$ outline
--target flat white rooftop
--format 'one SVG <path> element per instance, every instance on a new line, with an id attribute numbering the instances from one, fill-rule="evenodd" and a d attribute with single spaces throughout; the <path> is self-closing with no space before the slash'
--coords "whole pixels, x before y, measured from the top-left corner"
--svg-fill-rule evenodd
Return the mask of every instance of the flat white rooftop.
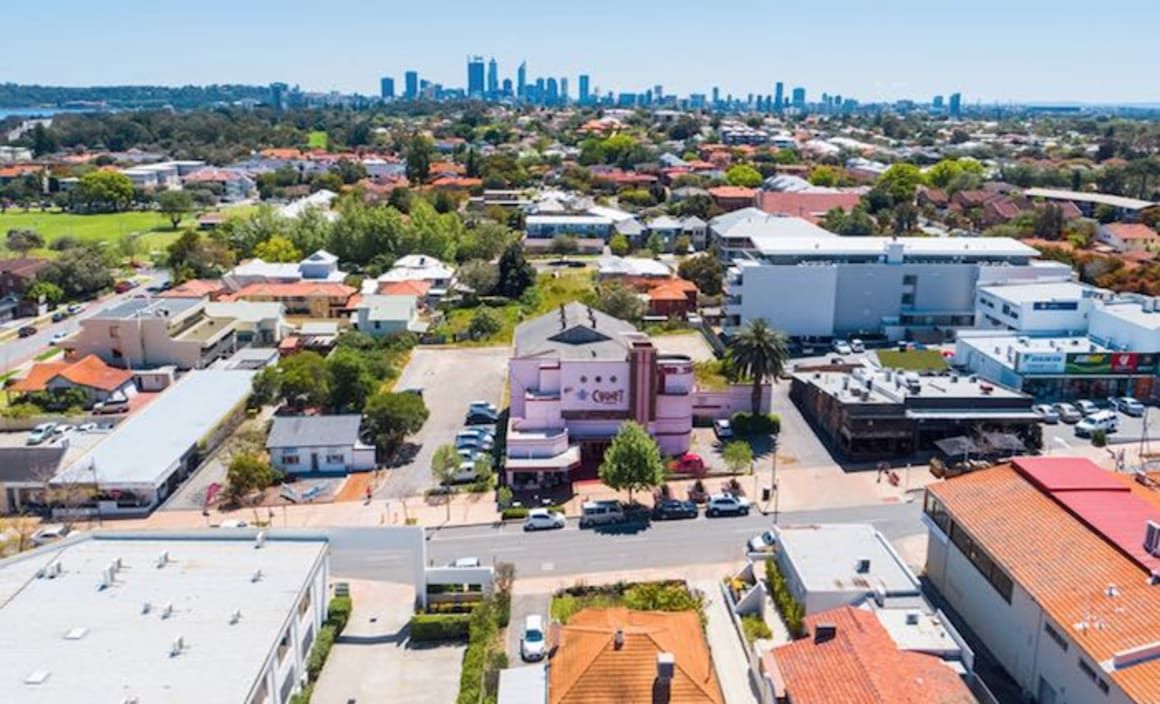
<path id="1" fill-rule="evenodd" d="M 1082 192 L 1058 189 L 1040 188 L 1031 188 L 1024 191 L 1024 195 L 1030 198 L 1042 198 L 1056 200 L 1067 200 L 1075 202 L 1086 202 L 1107 205 L 1132 210 L 1141 210 L 1158 204 L 1150 201 L 1109 194 Z"/>
<path id="2" fill-rule="evenodd" d="M 850 237 L 820 236 L 816 237 L 782 236 L 763 238 L 755 244 L 763 256 L 885 256 L 891 244 L 901 245 L 903 257 L 976 257 L 999 258 L 1030 258 L 1039 255 L 1037 250 L 1014 239 L 1001 237 L 964 238 L 906 237 L 901 238 L 879 237 Z M 731 236 L 741 226 L 730 229 Z"/>
<path id="3" fill-rule="evenodd" d="M 959 335 L 959 342 L 972 348 L 979 353 L 987 356 L 1008 367 L 1014 367 L 1014 355 L 1020 353 L 1102 353 L 1113 351 L 1086 336 L 1050 337 L 1029 337 L 1009 334 L 989 335 Z M 1007 357 L 1009 352 L 1013 353 L 1011 357 Z"/>
<path id="4" fill-rule="evenodd" d="M 1111 296 L 1110 292 L 1073 282 L 1048 282 L 989 286 L 983 287 L 980 290 L 1007 302 L 1020 303 L 1047 301 L 1076 301 L 1086 298 L 1092 298 L 1105 294 Z"/>
<path id="5" fill-rule="evenodd" d="M 123 702 L 132 697 L 141 702 L 245 702 L 304 593 L 328 554 L 326 538 L 268 539 L 260 550 L 247 532 L 228 536 L 213 534 L 105 534 L 73 540 L 0 561 L 0 703 L 57 704 L 64 702 Z M 104 570 L 118 558 L 122 565 L 108 588 L 100 588 Z M 61 564 L 60 575 L 50 578 L 35 575 L 55 560 Z M 179 654 L 170 655 L 177 636 L 185 643 Z M 159 568 L 159 556 L 167 550 L 170 559 Z M 240 610 L 240 620 L 231 625 L 231 613 Z M 262 578 L 253 582 L 252 575 L 260 569 Z M 38 685 L 26 683 L 44 677 Z M 169 604 L 173 613 L 163 617 Z"/>
<path id="6" fill-rule="evenodd" d="M 1133 325 L 1150 330 L 1160 329 L 1160 311 L 1146 311 L 1140 303 L 1124 302 L 1106 305 L 1102 307 L 1101 312 Z"/>
<path id="7" fill-rule="evenodd" d="M 809 592 L 883 592 L 888 596 L 912 596 L 920 593 L 919 583 L 884 538 L 873 526 L 866 524 L 813 524 L 774 528 L 778 538 L 778 550 L 786 555 L 806 588 Z M 860 560 L 869 560 L 867 572 L 858 572 Z"/>

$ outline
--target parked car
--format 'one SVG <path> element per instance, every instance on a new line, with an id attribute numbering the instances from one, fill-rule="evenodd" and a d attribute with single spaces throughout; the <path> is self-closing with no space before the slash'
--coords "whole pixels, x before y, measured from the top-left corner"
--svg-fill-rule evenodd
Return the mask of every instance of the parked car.
<path id="1" fill-rule="evenodd" d="M 76 426 L 69 424 L 59 424 L 52 430 L 52 437 L 62 437 L 67 434 L 76 430 Z"/>
<path id="2" fill-rule="evenodd" d="M 1072 404 L 1064 402 L 1058 402 L 1052 405 L 1061 421 L 1068 424 L 1073 424 L 1078 422 L 1083 419 L 1083 414 Z"/>
<path id="3" fill-rule="evenodd" d="M 841 355 L 853 354 L 853 350 L 848 342 L 841 340 L 835 340 L 832 344 L 832 348 L 835 353 Z"/>
<path id="4" fill-rule="evenodd" d="M 855 339 L 850 340 L 850 347 L 853 353 L 861 353 L 865 352 L 865 345 L 862 339 L 853 338 Z"/>
<path id="5" fill-rule="evenodd" d="M 1075 401 L 1075 405 L 1079 410 L 1081 414 L 1085 417 L 1095 413 L 1100 410 L 1099 406 L 1092 401 L 1084 399 Z"/>
<path id="6" fill-rule="evenodd" d="M 1082 437 L 1089 437 L 1095 432 L 1101 430 L 1106 433 L 1110 433 L 1115 432 L 1118 428 L 1118 417 L 1113 411 L 1107 410 L 1101 410 L 1087 416 L 1075 425 L 1075 435 Z"/>
<path id="7" fill-rule="evenodd" d="M 586 501 L 582 507 L 582 512 L 579 523 L 581 529 L 599 525 L 605 525 L 622 523 L 625 519 L 625 515 L 618 501 L 612 500 Z"/>
<path id="8" fill-rule="evenodd" d="M 716 517 L 722 515 L 739 515 L 743 516 L 748 515 L 750 508 L 750 504 L 747 499 L 729 494 L 715 494 L 710 497 L 707 504 L 706 515 L 709 517 Z"/>
<path id="9" fill-rule="evenodd" d="M 216 524 L 212 524 L 211 527 L 239 529 L 248 527 L 248 523 L 246 521 L 237 519 L 228 519 Z"/>
<path id="10" fill-rule="evenodd" d="M 494 444 L 492 439 L 472 433 L 461 432 L 456 435 L 455 440 L 455 446 L 460 449 L 465 448 L 471 448 L 483 451 L 490 451 Z"/>
<path id="11" fill-rule="evenodd" d="M 40 546 L 55 542 L 67 536 L 71 531 L 69 527 L 63 524 L 47 524 L 35 531 L 29 541 L 35 546 Z"/>
<path id="12" fill-rule="evenodd" d="M 1139 417 L 1143 416 L 1146 410 L 1145 406 L 1137 399 L 1130 397 L 1121 397 L 1113 399 L 1113 407 L 1120 412 L 1130 416 Z"/>
<path id="13" fill-rule="evenodd" d="M 719 419 L 714 421 L 713 426 L 714 432 L 717 438 L 721 440 L 725 440 L 732 439 L 734 435 L 730 420 L 726 419 Z"/>
<path id="14" fill-rule="evenodd" d="M 81 424 L 77 427 L 77 431 L 86 433 L 90 432 L 94 432 L 98 429 L 98 425 L 94 422 L 89 422 Z"/>
<path id="15" fill-rule="evenodd" d="M 463 432 L 473 432 L 490 438 L 495 440 L 496 428 L 495 424 L 471 424 L 465 426 Z"/>
<path id="16" fill-rule="evenodd" d="M 118 294 L 123 294 L 137 287 L 139 285 L 135 282 L 130 280 L 122 280 L 115 283 L 114 288 L 114 292 Z"/>
<path id="17" fill-rule="evenodd" d="M 1060 417 L 1057 411 L 1049 404 L 1039 404 L 1032 407 L 1033 412 L 1046 424 L 1055 424 L 1059 422 Z"/>
<path id="18" fill-rule="evenodd" d="M 520 645 L 521 658 L 526 661 L 538 661 L 544 658 L 547 651 L 543 623 L 543 617 L 539 615 L 528 615 L 525 619 Z"/>
<path id="19" fill-rule="evenodd" d="M 52 314 L 51 319 L 52 323 L 58 323 L 66 319 L 68 316 L 67 312 L 62 310 L 58 310 Z"/>
<path id="20" fill-rule="evenodd" d="M 766 531 L 748 540 L 747 546 L 749 553 L 767 553 L 776 551 L 776 537 L 773 531 Z"/>
<path id="21" fill-rule="evenodd" d="M 476 469 L 474 460 L 463 459 L 460 463 L 458 468 L 452 475 L 449 480 L 445 481 L 443 485 L 470 482 L 475 481 L 478 477 L 478 473 Z"/>
<path id="22" fill-rule="evenodd" d="M 37 333 L 37 327 L 30 325 L 19 327 L 18 334 L 19 338 L 24 338 L 32 336 Z"/>
<path id="23" fill-rule="evenodd" d="M 70 333 L 63 331 L 58 331 L 52 335 L 50 341 L 50 345 L 57 345 L 69 337 Z"/>
<path id="24" fill-rule="evenodd" d="M 493 414 L 498 414 L 498 409 L 494 403 L 483 401 L 471 401 L 468 407 L 469 412 L 483 411 L 492 413 Z"/>
<path id="25" fill-rule="evenodd" d="M 466 415 L 466 425 L 488 424 L 493 425 L 497 423 L 499 418 L 498 413 L 484 409 L 470 409 Z"/>
<path id="26" fill-rule="evenodd" d="M 94 414 L 100 415 L 105 414 L 115 414 L 124 413 L 129 410 L 129 402 L 125 399 L 103 401 L 95 404 L 92 410 Z"/>
<path id="27" fill-rule="evenodd" d="M 480 567 L 480 561 L 478 557 L 463 557 L 452 561 L 448 566 L 454 568 L 476 568 Z"/>
<path id="28" fill-rule="evenodd" d="M 526 531 L 558 529 L 565 527 L 565 518 L 563 514 L 559 512 L 541 508 L 536 508 L 530 510 L 522 528 Z"/>
<path id="29" fill-rule="evenodd" d="M 51 437 L 56 424 L 50 422 L 36 425 L 30 432 L 26 442 L 29 445 L 38 445 Z"/>
<path id="30" fill-rule="evenodd" d="M 680 473 L 698 473 L 704 471 L 705 465 L 702 457 L 694 453 L 686 453 L 679 458 L 675 459 L 669 464 L 669 470 Z"/>
<path id="31" fill-rule="evenodd" d="M 479 449 L 475 448 L 463 447 L 465 448 L 457 448 L 458 453 L 462 461 L 472 463 L 483 454 Z"/>
<path id="32" fill-rule="evenodd" d="M 80 312 L 84 309 L 84 304 L 73 303 L 75 304 L 71 304 L 67 307 L 67 311 L 70 315 L 74 315 Z"/>
<path id="33" fill-rule="evenodd" d="M 660 502 L 654 506 L 652 513 L 653 520 L 670 520 L 677 519 L 696 518 L 699 514 L 698 508 L 696 504 L 690 501 L 684 501 L 673 499 L 668 499 Z"/>

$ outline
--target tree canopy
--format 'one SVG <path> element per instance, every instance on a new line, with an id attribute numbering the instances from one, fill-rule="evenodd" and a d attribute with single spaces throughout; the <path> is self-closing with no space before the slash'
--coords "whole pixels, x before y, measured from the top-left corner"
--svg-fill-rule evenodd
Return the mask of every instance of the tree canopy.
<path id="1" fill-rule="evenodd" d="M 751 166 L 744 164 L 738 164 L 729 168 L 726 172 L 726 180 L 729 185 L 754 188 L 760 185 L 762 181 L 761 173 Z"/>
<path id="2" fill-rule="evenodd" d="M 659 448 L 654 440 L 641 425 L 633 421 L 622 422 L 619 430 L 606 451 L 598 471 L 601 481 L 614 489 L 628 491 L 630 502 L 634 491 L 646 490 L 660 484 L 664 478 L 664 469 Z"/>
<path id="3" fill-rule="evenodd" d="M 780 376 L 789 357 L 788 346 L 788 338 L 784 332 L 769 327 L 765 319 L 757 318 L 746 323 L 732 340 L 728 349 L 728 363 L 735 378 L 748 378 L 752 381 L 751 404 L 752 413 L 756 414 L 760 412 L 762 385 L 766 379 L 776 380 Z"/>

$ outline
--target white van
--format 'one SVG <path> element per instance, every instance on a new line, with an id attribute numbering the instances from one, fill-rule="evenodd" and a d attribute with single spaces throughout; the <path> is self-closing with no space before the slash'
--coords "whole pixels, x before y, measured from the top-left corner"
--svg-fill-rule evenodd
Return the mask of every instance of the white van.
<path id="1" fill-rule="evenodd" d="M 1075 425 L 1075 435 L 1083 437 L 1090 437 L 1095 431 L 1100 430 L 1106 433 L 1110 433 L 1115 432 L 1118 428 L 1118 417 L 1115 412 L 1107 410 L 1101 410 L 1087 416 Z"/>
<path id="2" fill-rule="evenodd" d="M 618 502 L 613 500 L 602 500 L 585 502 L 582 507 L 582 513 L 579 524 L 581 528 L 587 528 L 592 526 L 622 523 L 626 518 Z"/>

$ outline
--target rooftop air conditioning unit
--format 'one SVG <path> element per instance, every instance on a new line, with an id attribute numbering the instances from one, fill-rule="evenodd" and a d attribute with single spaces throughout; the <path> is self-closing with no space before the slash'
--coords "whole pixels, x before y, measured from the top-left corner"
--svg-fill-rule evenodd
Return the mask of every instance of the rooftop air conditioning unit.
<path id="1" fill-rule="evenodd" d="M 172 602 L 167 602 L 163 608 L 161 615 L 161 619 L 167 619 L 171 617 L 173 613 L 173 606 Z"/>
<path id="2" fill-rule="evenodd" d="M 156 565 L 158 569 L 165 567 L 169 560 L 170 556 L 168 551 L 162 551 L 157 559 Z"/>
<path id="3" fill-rule="evenodd" d="M 906 615 L 905 621 L 907 625 L 918 625 L 919 621 L 919 611 L 908 611 Z"/>
<path id="4" fill-rule="evenodd" d="M 1146 533 L 1144 543 L 1144 548 L 1150 555 L 1160 557 L 1160 524 L 1154 521 L 1150 520 L 1146 522 Z"/>
<path id="5" fill-rule="evenodd" d="M 180 655 L 184 647 L 184 642 L 183 637 L 179 635 L 174 640 L 171 646 L 170 653 L 171 658 Z"/>
<path id="6" fill-rule="evenodd" d="M 259 531 L 256 536 L 255 541 L 255 548 L 260 549 L 264 546 L 266 539 L 266 531 Z"/>
<path id="7" fill-rule="evenodd" d="M 240 621 L 242 613 L 240 609 L 235 609 L 230 615 L 229 621 L 230 625 L 235 625 Z"/>

